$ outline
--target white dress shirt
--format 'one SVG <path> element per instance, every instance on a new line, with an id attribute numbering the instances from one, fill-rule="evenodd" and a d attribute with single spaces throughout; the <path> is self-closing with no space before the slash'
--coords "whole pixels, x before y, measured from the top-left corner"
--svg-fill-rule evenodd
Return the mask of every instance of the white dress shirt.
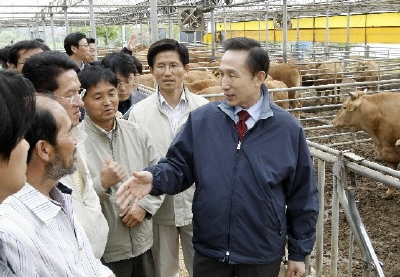
<path id="1" fill-rule="evenodd" d="M 162 112 L 164 112 L 167 117 L 168 117 L 172 132 L 173 132 L 174 136 L 176 135 L 179 125 L 181 120 L 184 115 L 187 108 L 187 102 L 186 97 L 184 92 L 182 92 L 180 101 L 179 102 L 175 109 L 170 106 L 160 92 L 158 95 Z"/>

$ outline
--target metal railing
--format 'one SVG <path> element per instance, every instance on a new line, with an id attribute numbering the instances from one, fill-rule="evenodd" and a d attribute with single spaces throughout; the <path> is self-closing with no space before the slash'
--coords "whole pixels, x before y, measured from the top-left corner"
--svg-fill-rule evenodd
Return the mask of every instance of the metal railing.
<path id="1" fill-rule="evenodd" d="M 323 264 L 327 257 L 324 253 L 323 244 L 323 239 L 326 235 L 324 231 L 325 199 L 325 181 L 327 164 L 332 164 L 333 186 L 331 203 L 332 207 L 331 228 L 330 271 L 330 276 L 334 277 L 338 276 L 339 246 L 339 229 L 340 225 L 339 216 L 339 211 L 343 211 L 347 222 L 350 227 L 350 243 L 348 251 L 348 260 L 349 262 L 347 276 L 352 276 L 353 264 L 353 247 L 354 241 L 359 248 L 362 255 L 361 259 L 363 263 L 362 271 L 363 277 L 369 277 L 373 273 L 379 277 L 385 276 L 380 262 L 375 252 L 357 209 L 355 198 L 355 173 L 371 180 L 384 183 L 400 190 L 400 172 L 367 160 L 350 152 L 343 152 L 315 143 L 308 141 L 311 154 L 317 165 L 317 174 L 320 199 L 320 210 L 317 227 L 317 235 L 315 249 L 315 258 L 313 263 L 309 258 L 306 264 L 306 276 L 311 276 L 310 269 L 312 265 L 315 270 L 314 276 L 323 276 Z"/>

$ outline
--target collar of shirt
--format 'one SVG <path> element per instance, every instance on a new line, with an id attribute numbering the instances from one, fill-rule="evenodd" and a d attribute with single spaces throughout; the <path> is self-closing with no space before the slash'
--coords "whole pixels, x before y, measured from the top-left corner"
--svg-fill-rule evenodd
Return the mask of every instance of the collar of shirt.
<path id="1" fill-rule="evenodd" d="M 261 94 L 261 97 L 256 104 L 252 106 L 248 109 L 247 110 L 250 115 L 249 119 L 245 121 L 248 128 L 249 129 L 253 127 L 255 123 L 259 118 L 262 106 L 263 100 L 263 94 Z M 239 106 L 235 106 L 234 108 L 234 112 L 235 122 L 236 124 L 239 120 L 239 118 L 238 114 L 243 108 Z"/>
<path id="2" fill-rule="evenodd" d="M 13 195 L 22 201 L 36 216 L 46 224 L 56 217 L 60 210 L 66 208 L 66 202 L 65 197 L 62 192 L 55 187 L 50 192 L 51 198 L 48 198 L 33 187 L 30 184 L 26 183 L 23 188 Z"/>
<path id="3" fill-rule="evenodd" d="M 158 96 L 160 108 L 163 114 L 167 116 L 170 126 L 172 132 L 174 136 L 177 132 L 182 124 L 181 121 L 186 112 L 188 108 L 188 105 L 185 92 L 184 90 L 181 94 L 180 102 L 178 104 L 175 108 L 175 109 L 170 106 L 166 101 L 164 97 L 159 92 Z"/>
<path id="4" fill-rule="evenodd" d="M 167 102 L 163 96 L 160 92 L 159 90 L 157 93 L 160 106 L 163 110 L 163 111 L 167 108 L 171 109 L 169 110 L 174 110 Z M 178 105 L 177 106 L 177 107 L 182 104 L 180 103 L 187 104 L 186 93 L 185 95 L 184 89 L 181 94 L 181 97 Z"/>
<path id="5" fill-rule="evenodd" d="M 117 124 L 117 120 L 115 118 L 114 123 L 112 130 L 108 131 L 105 130 L 96 124 L 92 121 L 93 124 L 99 131 L 100 132 L 106 135 L 107 135 L 108 139 L 112 142 L 114 132 L 115 132 Z"/>

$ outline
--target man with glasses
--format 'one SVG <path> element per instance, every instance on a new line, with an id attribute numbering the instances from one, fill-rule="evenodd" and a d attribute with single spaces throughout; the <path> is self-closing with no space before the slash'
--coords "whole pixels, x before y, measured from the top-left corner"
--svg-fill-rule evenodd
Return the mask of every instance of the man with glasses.
<path id="1" fill-rule="evenodd" d="M 138 79 L 140 76 L 142 69 L 141 65 L 139 61 L 140 67 L 135 66 L 135 57 L 122 53 L 112 53 L 108 54 L 103 58 L 102 63 L 103 67 L 109 68 L 116 74 L 118 81 L 117 87 L 119 100 L 118 110 L 122 115 L 126 114 L 129 109 L 140 101 L 148 97 L 148 94 L 141 92 L 137 90 L 138 86 Z"/>
<path id="2" fill-rule="evenodd" d="M 76 71 L 77 66 L 68 56 L 63 53 L 56 51 L 46 51 L 31 57 L 27 60 L 22 72 L 24 76 L 32 82 L 37 92 L 47 94 L 53 95 L 56 101 L 63 106 L 71 120 L 73 126 L 75 127 L 79 124 L 80 112 L 80 108 L 84 106 L 81 97 L 83 93 Z M 93 180 L 89 172 L 87 164 L 87 155 L 83 143 L 77 143 L 77 171 L 62 178 L 60 182 L 72 189 L 73 206 L 76 217 L 80 220 L 89 239 L 96 258 L 102 257 L 107 241 L 109 227 L 107 222 L 101 211 L 100 201 L 93 187 L 93 182 L 103 182 L 117 174 L 118 176 L 118 166 L 112 163 L 103 166 L 102 177 L 98 180 Z M 73 133 L 78 140 L 84 140 L 85 134 L 77 128 L 73 128 Z"/>
<path id="3" fill-rule="evenodd" d="M 87 41 L 89 46 L 89 53 L 90 53 L 86 62 L 91 65 L 100 65 L 100 62 L 96 60 L 97 56 L 97 52 L 96 39 L 94 38 L 86 38 Z"/>
<path id="4" fill-rule="evenodd" d="M 76 64 L 78 68 L 77 73 L 87 66 L 88 66 L 85 61 L 89 60 L 90 54 L 90 50 L 89 45 L 86 39 L 86 35 L 82 33 L 78 32 L 74 33 L 71 33 L 66 36 L 64 40 L 64 48 L 66 52 L 66 53 Z"/>
<path id="5" fill-rule="evenodd" d="M 31 56 L 42 52 L 47 50 L 48 48 L 46 45 L 36 40 L 23 40 L 25 41 L 20 41 L 16 43 L 9 49 L 7 66 L 8 64 L 8 69 L 15 70 L 19 73 L 21 73 L 23 67 L 26 60 Z"/>
<path id="6" fill-rule="evenodd" d="M 155 145 L 164 156 L 169 146 L 176 134 L 180 131 L 187 120 L 190 112 L 208 102 L 205 98 L 193 94 L 184 87 L 184 76 L 189 70 L 189 51 L 183 44 L 171 39 L 163 39 L 152 44 L 148 52 L 147 59 L 151 72 L 158 85 L 155 93 L 134 106 L 129 116 L 129 120 L 137 123 L 146 129 L 150 135 Z M 192 219 L 192 204 L 195 185 L 192 185 L 188 190 L 174 196 L 164 194 L 161 198 L 151 196 L 147 197 L 139 204 L 139 208 L 143 209 L 153 215 L 153 231 L 154 235 L 153 252 L 157 277 L 174 277 L 179 276 L 179 238 L 181 242 L 185 265 L 189 275 L 193 277 L 193 263 L 194 251 L 192 243 L 193 230 Z"/>

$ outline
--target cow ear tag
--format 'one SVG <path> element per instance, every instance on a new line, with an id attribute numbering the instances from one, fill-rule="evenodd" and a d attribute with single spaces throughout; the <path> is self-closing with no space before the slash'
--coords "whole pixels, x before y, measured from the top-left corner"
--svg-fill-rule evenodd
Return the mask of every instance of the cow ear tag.
<path id="1" fill-rule="evenodd" d="M 354 111 L 355 107 L 354 105 L 351 105 L 348 110 L 349 111 Z"/>

